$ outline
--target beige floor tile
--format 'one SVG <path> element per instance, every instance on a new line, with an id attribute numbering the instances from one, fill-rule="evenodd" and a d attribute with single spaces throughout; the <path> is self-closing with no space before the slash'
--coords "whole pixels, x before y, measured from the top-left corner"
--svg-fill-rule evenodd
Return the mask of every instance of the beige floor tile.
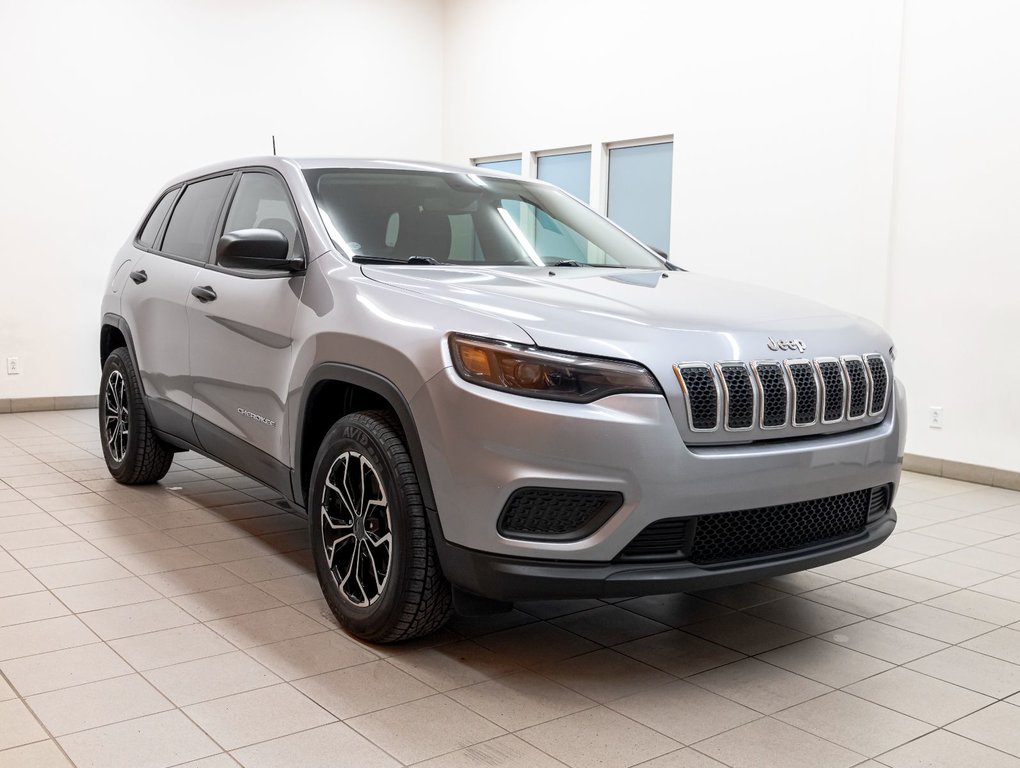
<path id="1" fill-rule="evenodd" d="M 853 558 L 832 563 L 812 569 L 812 573 L 820 574 L 840 581 L 853 579 L 863 575 L 881 570 L 882 567 Z"/>
<path id="2" fill-rule="evenodd" d="M 126 578 L 70 587 L 55 589 L 54 593 L 64 603 L 76 613 L 98 610 L 160 599 L 161 595 L 134 575 Z"/>
<path id="3" fill-rule="evenodd" d="M 542 676 L 529 672 L 522 672 L 449 692 L 450 697 L 508 731 L 515 731 L 592 707 L 595 702 Z"/>
<path id="4" fill-rule="evenodd" d="M 0 750 L 11 748 L 38 741 L 48 738 L 46 733 L 31 712 L 22 701 L 16 699 L 0 702 Z"/>
<path id="5" fill-rule="evenodd" d="M 104 554 L 92 545 L 86 542 L 75 542 L 77 543 L 60 544 L 19 550 L 13 555 L 24 567 L 33 569 L 45 566 L 63 564 L 103 558 Z"/>
<path id="6" fill-rule="evenodd" d="M 947 729 L 965 737 L 1008 753 L 1020 759 L 1020 707 L 1004 702 L 997 702 L 958 721 L 949 725 Z"/>
<path id="7" fill-rule="evenodd" d="M 825 640 L 895 664 L 901 664 L 948 647 L 945 643 L 879 622 L 866 620 L 820 636 Z"/>
<path id="8" fill-rule="evenodd" d="M 214 542 L 194 545 L 193 548 L 213 562 L 226 564 L 231 562 L 274 555 L 278 552 L 269 544 L 257 537 L 245 535 L 245 537 L 218 542 Z M 249 578 L 243 574 L 239 574 L 244 578 Z"/>
<path id="9" fill-rule="evenodd" d="M 546 600 L 524 601 L 515 603 L 515 608 L 536 618 L 544 620 L 549 620 L 592 609 L 601 607 L 606 604 L 600 600 L 588 598 L 579 598 L 580 599 Z"/>
<path id="10" fill-rule="evenodd" d="M 470 640 L 465 640 L 399 654 L 390 658 L 390 663 L 439 691 L 445 691 L 470 685 L 517 671 L 521 668 L 508 659 L 485 648 Z"/>
<path id="11" fill-rule="evenodd" d="M 60 526 L 58 527 L 48 527 L 17 531 L 0 534 L 0 546 L 10 552 L 14 552 L 23 549 L 84 541 L 81 537 L 66 527 Z"/>
<path id="12" fill-rule="evenodd" d="M 734 651 L 682 631 L 675 630 L 640 639 L 618 646 L 616 650 L 626 655 L 678 677 L 685 677 L 738 660 L 744 656 Z"/>
<path id="13" fill-rule="evenodd" d="M 699 752 L 694 748 L 684 748 L 641 764 L 640 768 L 727 768 L 724 764 Z"/>
<path id="14" fill-rule="evenodd" d="M 678 681 L 610 702 L 606 706 L 628 717 L 668 736 L 683 744 L 692 744 L 761 717 L 760 713 L 701 687 L 682 681 Z"/>
<path id="15" fill-rule="evenodd" d="M 240 764 L 232 757 L 224 752 L 216 755 L 185 763 L 180 764 L 174 768 L 239 768 Z"/>
<path id="16" fill-rule="evenodd" d="M 682 745 L 659 733 L 604 707 L 600 706 L 523 730 L 518 736 L 550 755 L 575 768 L 598 766 L 605 768 L 626 768 L 676 750 Z"/>
<path id="17" fill-rule="evenodd" d="M 233 755 L 246 768 L 337 768 L 341 763 L 360 768 L 395 768 L 401 764 L 342 722 L 326 725 L 275 739 L 238 750 Z"/>
<path id="18" fill-rule="evenodd" d="M 44 584 L 51 589 L 56 589 L 130 577 L 131 573 L 116 561 L 105 557 L 97 559 L 32 568 L 32 573 Z"/>
<path id="19" fill-rule="evenodd" d="M 477 642 L 494 652 L 524 667 L 534 667 L 568 658 L 599 648 L 595 643 L 555 626 L 542 622 L 532 623 L 477 638 Z"/>
<path id="20" fill-rule="evenodd" d="M 879 565 L 885 568 L 892 568 L 909 564 L 925 559 L 925 555 L 905 549 L 900 549 L 890 543 L 857 556 L 859 560 Z"/>
<path id="21" fill-rule="evenodd" d="M 669 626 L 613 605 L 602 606 L 554 619 L 553 624 L 601 645 L 610 646 L 669 630 Z"/>
<path id="22" fill-rule="evenodd" d="M 764 714 L 770 714 L 820 696 L 830 691 L 829 687 L 810 679 L 756 659 L 749 658 L 690 677 L 690 682 Z"/>
<path id="23" fill-rule="evenodd" d="M 57 737 L 71 733 L 157 713 L 173 708 L 171 703 L 141 676 L 137 674 L 123 676 L 61 689 L 28 697 L 26 701 L 44 725 Z"/>
<path id="24" fill-rule="evenodd" d="M 900 533 L 896 533 L 890 541 L 898 548 L 916 552 L 930 557 L 946 554 L 960 549 L 963 545 L 947 541 L 943 539 L 925 535 L 923 530 Z"/>
<path id="25" fill-rule="evenodd" d="M 53 484 L 23 488 L 18 491 L 26 498 L 33 500 L 39 500 L 58 497 L 71 496 L 82 493 L 86 490 L 84 486 L 75 482 L 68 481 Z"/>
<path id="26" fill-rule="evenodd" d="M 847 692 L 936 726 L 942 726 L 992 703 L 993 698 L 902 667 L 898 667 L 851 685 L 843 690 Z"/>
<path id="27" fill-rule="evenodd" d="M 589 698 L 602 703 L 627 696 L 675 680 L 674 676 L 611 649 L 597 651 L 540 667 L 535 671 Z"/>
<path id="28" fill-rule="evenodd" d="M 0 674 L 0 701 L 5 701 L 17 698 L 18 694 L 11 686 L 4 677 Z"/>
<path id="29" fill-rule="evenodd" d="M 194 624 L 186 626 L 127 637 L 110 641 L 110 646 L 137 670 L 144 671 L 200 658 L 221 654 L 235 650 L 234 646 L 203 625 Z"/>
<path id="30" fill-rule="evenodd" d="M 928 604 L 969 617 L 1003 626 L 1020 621 L 1020 602 L 1005 599 L 969 590 L 961 590 L 956 592 L 930 600 Z"/>
<path id="31" fill-rule="evenodd" d="M 699 591 L 692 594 L 698 597 L 717 603 L 735 610 L 741 610 L 788 596 L 784 592 L 757 584 L 749 583 Z"/>
<path id="32" fill-rule="evenodd" d="M 797 630 L 804 633 L 812 635 L 832 630 L 860 621 L 859 615 L 836 609 L 800 596 L 794 596 L 749 608 L 747 613 Z"/>
<path id="33" fill-rule="evenodd" d="M 281 684 L 199 703 L 183 708 L 184 712 L 218 743 L 228 751 L 336 721 L 330 713 L 287 684 Z"/>
<path id="34" fill-rule="evenodd" d="M 173 598 L 174 602 L 201 621 L 211 621 L 269 609 L 282 607 L 282 603 L 255 586 L 241 583 L 237 585 L 187 594 L 183 594 Z"/>
<path id="35" fill-rule="evenodd" d="M 259 556 L 243 559 L 226 561 L 224 566 L 244 580 L 252 582 L 258 582 L 314 573 L 310 552 L 306 550 L 291 552 L 284 554 L 264 554 L 260 549 Z M 260 544 L 260 548 L 265 548 Z"/>
<path id="36" fill-rule="evenodd" d="M 1016 664 L 1020 664 L 1020 631 L 1007 628 L 1000 628 L 987 634 L 976 637 L 962 644 L 963 647 Z"/>
<path id="37" fill-rule="evenodd" d="M 847 768 L 864 760 L 861 755 L 782 722 L 771 718 L 763 718 L 697 744 L 697 750 L 735 768 Z"/>
<path id="38" fill-rule="evenodd" d="M 105 644 L 96 643 L 14 659 L 0 663 L 0 669 L 23 697 L 128 674 L 134 670 Z"/>
<path id="39" fill-rule="evenodd" d="M 196 622 L 192 616 L 168 600 L 162 599 L 99 610 L 81 614 L 80 618 L 104 640 L 110 640 L 192 624 Z"/>
<path id="40" fill-rule="evenodd" d="M 796 595 L 836 583 L 837 579 L 810 571 L 803 571 L 757 581 L 759 585 L 779 590 L 791 595 Z"/>
<path id="41" fill-rule="evenodd" d="M 140 576 L 190 568 L 211 564 L 208 559 L 190 548 L 184 547 L 174 548 L 120 556 L 116 558 L 122 565 L 133 573 Z"/>
<path id="42" fill-rule="evenodd" d="M 835 691 L 820 697 L 783 711 L 774 716 L 778 719 L 821 737 L 853 751 L 873 757 L 903 744 L 933 730 L 931 725 L 840 691 Z"/>
<path id="43" fill-rule="evenodd" d="M 85 539 L 92 541 L 107 538 L 144 533 L 151 533 L 155 529 L 142 519 L 131 517 L 120 517 L 118 518 L 71 525 L 70 529 Z"/>
<path id="44" fill-rule="evenodd" d="M 875 621 L 948 643 L 953 644 L 961 642 L 994 629 L 996 625 L 940 609 L 928 604 L 917 604 L 877 617 Z"/>
<path id="45" fill-rule="evenodd" d="M 95 541 L 93 545 L 109 556 L 114 557 L 163 549 L 176 548 L 180 546 L 179 542 L 163 533 L 156 531 L 104 538 Z"/>
<path id="46" fill-rule="evenodd" d="M 97 768 L 168 768 L 186 761 L 220 753 L 220 748 L 193 723 L 179 711 L 175 710 L 134 720 L 127 721 L 65 736 L 59 739 L 60 744 L 78 766 L 93 766 Z"/>
<path id="47" fill-rule="evenodd" d="M 0 628 L 20 624 L 66 615 L 70 612 L 53 594 L 44 591 L 16 595 L 0 598 Z"/>
<path id="48" fill-rule="evenodd" d="M 540 751 L 515 735 L 506 735 L 459 750 L 416 764 L 416 768 L 478 768 L 482 766 L 498 766 L 502 768 L 563 768 L 564 764 Z"/>
<path id="49" fill-rule="evenodd" d="M 1001 576 L 973 587 L 973 591 L 1016 602 L 1020 602 L 1020 579 L 1012 576 Z"/>
<path id="50" fill-rule="evenodd" d="M 1018 762 L 1016 758 L 997 750 L 943 730 L 937 730 L 881 756 L 882 764 L 896 768 L 1017 768 Z"/>
<path id="51" fill-rule="evenodd" d="M 315 574 L 304 573 L 297 575 L 274 579 L 259 581 L 258 587 L 288 605 L 294 605 L 317 599 L 322 595 L 321 588 Z"/>
<path id="52" fill-rule="evenodd" d="M 432 695 L 435 691 L 415 678 L 401 671 L 386 661 L 376 661 L 294 681 L 294 686 L 342 720 Z"/>
<path id="53" fill-rule="evenodd" d="M 762 660 L 830 686 L 839 688 L 890 668 L 891 664 L 817 638 L 810 638 L 798 643 L 771 651 L 761 656 Z"/>
<path id="54" fill-rule="evenodd" d="M 907 573 L 897 569 L 891 569 L 854 579 L 853 584 L 905 599 L 914 602 L 927 600 L 956 590 L 950 585 Z"/>
<path id="55" fill-rule="evenodd" d="M 1020 691 L 1020 666 L 959 647 L 950 647 L 934 654 L 909 663 L 908 668 L 998 699 Z"/>
<path id="56" fill-rule="evenodd" d="M 960 563 L 943 556 L 929 558 L 902 566 L 896 569 L 902 572 L 948 584 L 960 588 L 966 588 L 975 586 L 996 578 L 999 574 L 992 571 Z"/>
<path id="57" fill-rule="evenodd" d="M 720 604 L 684 593 L 648 596 L 636 598 L 619 603 L 618 607 L 631 611 L 676 628 L 724 614 L 732 610 Z"/>
<path id="58" fill-rule="evenodd" d="M 290 681 L 373 661 L 379 659 L 376 654 L 351 640 L 338 631 L 323 631 L 318 633 L 246 649 L 247 653 L 283 679 Z"/>
<path id="59" fill-rule="evenodd" d="M 911 601 L 862 586 L 856 583 L 843 582 L 806 593 L 802 596 L 807 599 L 843 611 L 869 618 L 907 606 Z"/>
<path id="60" fill-rule="evenodd" d="M 54 741 L 41 741 L 0 752 L 0 768 L 73 768 L 73 766 Z"/>
<path id="61" fill-rule="evenodd" d="M 93 643 L 100 639 L 75 616 L 62 616 L 56 618 L 0 628 L 0 661 L 15 658 Z"/>
<path id="62" fill-rule="evenodd" d="M 280 678 L 244 653 L 236 650 L 230 653 L 195 660 L 148 671 L 143 674 L 148 680 L 178 707 L 184 706 L 261 688 L 280 683 Z"/>
<path id="63" fill-rule="evenodd" d="M 285 606 L 207 622 L 209 627 L 242 649 L 321 632 L 321 625 L 289 606 Z"/>
<path id="64" fill-rule="evenodd" d="M 710 619 L 687 626 L 684 631 L 744 654 L 753 655 L 795 642 L 806 637 L 803 632 L 741 612 L 737 612 Z"/>

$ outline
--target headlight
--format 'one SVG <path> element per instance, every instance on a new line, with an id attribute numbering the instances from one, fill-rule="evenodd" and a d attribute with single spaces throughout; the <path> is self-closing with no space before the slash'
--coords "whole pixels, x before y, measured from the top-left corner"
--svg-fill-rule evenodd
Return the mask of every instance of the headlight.
<path id="1" fill-rule="evenodd" d="M 626 393 L 661 394 L 661 390 L 652 374 L 642 365 L 544 350 L 505 342 L 453 335 L 449 338 L 454 367 L 462 378 L 478 385 L 531 397 L 582 403 L 588 403 L 613 394 Z"/>

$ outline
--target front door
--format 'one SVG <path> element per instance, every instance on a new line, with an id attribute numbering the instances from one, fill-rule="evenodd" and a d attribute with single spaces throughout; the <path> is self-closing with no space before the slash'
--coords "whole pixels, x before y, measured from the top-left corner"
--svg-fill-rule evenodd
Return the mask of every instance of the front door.
<path id="1" fill-rule="evenodd" d="M 197 275 L 188 307 L 194 423 L 202 447 L 231 465 L 278 488 L 287 482 L 286 469 L 290 464 L 289 446 L 284 420 L 294 352 L 291 333 L 305 277 L 285 270 L 229 269 L 220 266 L 213 261 Z M 272 171 L 245 171 L 239 179 L 219 234 L 250 228 L 271 228 L 284 233 L 290 241 L 290 257 L 304 256 L 304 241 L 285 181 Z"/>

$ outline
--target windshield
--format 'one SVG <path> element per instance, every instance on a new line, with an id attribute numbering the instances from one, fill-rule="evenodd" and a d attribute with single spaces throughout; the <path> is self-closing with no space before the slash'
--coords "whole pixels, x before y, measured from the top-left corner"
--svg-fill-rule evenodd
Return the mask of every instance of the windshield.
<path id="1" fill-rule="evenodd" d="M 377 170 L 315 169 L 304 172 L 328 233 L 338 246 L 366 260 L 400 263 L 435 263 L 478 266 L 585 266 L 607 268 L 664 269 L 664 262 L 593 211 L 555 187 L 511 179 L 504 179 L 470 174 Z"/>

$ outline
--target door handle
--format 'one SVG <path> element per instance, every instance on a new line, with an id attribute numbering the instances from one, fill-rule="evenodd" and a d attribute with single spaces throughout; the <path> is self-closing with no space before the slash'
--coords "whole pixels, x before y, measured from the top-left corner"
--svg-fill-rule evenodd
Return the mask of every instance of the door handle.
<path id="1" fill-rule="evenodd" d="M 131 271 L 129 275 L 135 284 L 139 284 L 143 283 L 147 281 L 147 274 L 145 270 Z"/>
<path id="2" fill-rule="evenodd" d="M 191 294 L 197 298 L 203 303 L 214 300 L 218 297 L 215 291 L 211 286 L 196 286 L 191 289 Z"/>

